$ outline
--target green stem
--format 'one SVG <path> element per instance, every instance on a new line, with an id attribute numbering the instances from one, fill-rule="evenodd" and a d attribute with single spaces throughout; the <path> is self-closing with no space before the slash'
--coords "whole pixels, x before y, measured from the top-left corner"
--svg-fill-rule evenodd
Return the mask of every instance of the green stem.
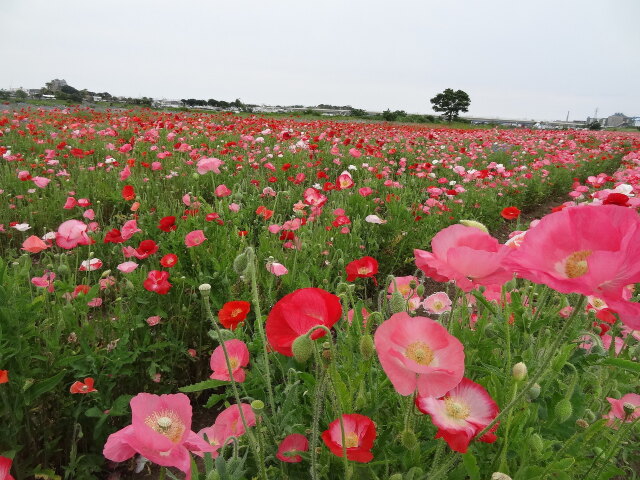
<path id="1" fill-rule="evenodd" d="M 255 454 L 261 476 L 264 480 L 268 480 L 264 463 L 262 457 L 262 453 L 256 443 L 256 439 L 253 433 L 249 428 L 247 421 L 244 414 L 237 384 L 232 374 L 233 370 L 231 366 L 230 358 L 223 338 L 221 334 L 221 329 L 211 311 L 209 295 L 209 290 L 201 290 L 204 305 L 207 316 L 212 323 L 215 329 L 222 348 L 234 395 L 239 410 L 239 414 L 244 428 L 247 434 L 251 448 Z"/>
<path id="2" fill-rule="evenodd" d="M 435 452 L 427 478 L 431 479 L 440 461 L 444 448 L 445 442 L 443 441 L 439 441 Z"/>
<path id="3" fill-rule="evenodd" d="M 317 456 L 316 445 L 318 441 L 319 432 L 318 429 L 319 418 L 321 414 L 322 407 L 324 400 L 324 392 L 326 385 L 327 374 L 326 370 L 321 372 L 321 376 L 318 383 L 316 385 L 316 389 L 313 408 L 312 423 L 312 429 L 310 446 L 311 460 L 311 467 L 310 471 L 312 480 L 319 480 L 317 468 Z M 317 356 L 317 361 L 320 361 L 318 354 Z"/>
<path id="4" fill-rule="evenodd" d="M 258 330 L 262 340 L 263 361 L 265 366 L 265 374 L 269 403 L 272 413 L 276 414 L 276 406 L 272 387 L 268 353 L 267 348 L 267 343 L 260 306 L 259 294 L 257 284 L 255 257 L 254 251 L 250 246 L 246 250 L 250 267 L 249 269 L 251 277 L 252 297 L 255 310 L 256 323 L 258 326 Z"/>
<path id="5" fill-rule="evenodd" d="M 506 425 L 505 431 L 503 436 L 504 440 L 502 448 L 500 455 L 500 462 L 499 466 L 498 471 L 502 472 L 506 472 L 507 466 L 507 459 L 506 461 L 508 446 L 508 439 L 512 417 L 513 410 L 511 410 L 508 415 Z M 517 382 L 514 381 L 511 397 L 512 401 L 515 396 L 517 392 Z"/>
<path id="6" fill-rule="evenodd" d="M 522 389 L 502 411 L 480 432 L 476 435 L 475 439 L 478 439 L 490 431 L 493 426 L 520 401 L 534 384 L 545 374 L 547 369 L 560 345 L 564 340 L 567 333 L 582 309 L 587 297 L 581 296 L 576 306 L 571 315 L 566 321 L 561 329 L 558 333 L 555 340 L 552 344 L 536 373 L 532 375 L 527 383 Z"/>

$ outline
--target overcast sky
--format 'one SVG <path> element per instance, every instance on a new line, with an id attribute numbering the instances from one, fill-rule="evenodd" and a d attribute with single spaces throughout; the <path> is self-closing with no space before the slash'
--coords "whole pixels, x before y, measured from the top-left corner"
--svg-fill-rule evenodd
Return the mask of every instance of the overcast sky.
<path id="1" fill-rule="evenodd" d="M 570 119 L 584 119 L 598 109 L 598 117 L 620 112 L 633 116 L 640 115 L 640 0 L 450 0 L 361 0 L 179 0 L 0 0 L 0 88 L 18 87 L 37 88 L 54 78 L 64 78 L 73 87 L 118 95 L 176 99 L 187 98 L 230 100 L 239 98 L 246 103 L 291 105 L 346 104 L 371 110 L 402 109 L 410 112 L 431 113 L 429 99 L 446 88 L 462 89 L 471 96 L 469 115 L 530 119 L 564 119 L 570 110 Z"/>

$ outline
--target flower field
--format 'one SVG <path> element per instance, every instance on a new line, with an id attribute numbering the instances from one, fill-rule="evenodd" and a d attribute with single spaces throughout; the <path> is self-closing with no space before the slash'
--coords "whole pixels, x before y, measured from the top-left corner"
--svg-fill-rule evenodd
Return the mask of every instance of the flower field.
<path id="1" fill-rule="evenodd" d="M 0 479 L 182 478 L 219 479 L 573 479 L 640 479 L 640 306 L 634 286 L 640 279 L 640 135 L 621 132 L 445 129 L 392 124 L 350 123 L 143 110 L 118 111 L 71 108 L 4 110 L 0 120 Z"/>

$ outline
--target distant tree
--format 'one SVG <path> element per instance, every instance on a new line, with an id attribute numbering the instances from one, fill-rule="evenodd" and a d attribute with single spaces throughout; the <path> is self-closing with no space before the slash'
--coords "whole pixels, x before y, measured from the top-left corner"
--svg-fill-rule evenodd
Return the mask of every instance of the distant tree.
<path id="1" fill-rule="evenodd" d="M 596 120 L 595 120 L 591 122 L 587 125 L 587 126 L 589 130 L 601 130 L 602 128 L 602 126 L 600 122 Z"/>
<path id="2" fill-rule="evenodd" d="M 385 121 L 392 121 L 396 120 L 397 116 L 397 114 L 396 112 L 392 112 L 390 109 L 386 109 L 386 110 L 382 112 L 382 116 Z"/>
<path id="3" fill-rule="evenodd" d="M 352 108 L 351 109 L 350 114 L 353 116 L 359 117 L 363 117 L 367 115 L 367 113 L 364 109 Z"/>
<path id="4" fill-rule="evenodd" d="M 16 98 L 22 100 L 26 99 L 28 96 L 28 95 L 24 90 L 20 89 L 18 89 L 15 93 Z"/>
<path id="5" fill-rule="evenodd" d="M 430 99 L 434 111 L 439 112 L 443 112 L 443 116 L 450 122 L 456 119 L 461 111 L 466 113 L 470 104 L 470 99 L 468 94 L 461 90 L 454 91 L 453 89 L 447 88 L 441 93 Z"/>
<path id="6" fill-rule="evenodd" d="M 0 99 L 7 100 L 5 99 L 9 99 L 10 96 L 9 91 L 2 89 L 0 89 Z"/>

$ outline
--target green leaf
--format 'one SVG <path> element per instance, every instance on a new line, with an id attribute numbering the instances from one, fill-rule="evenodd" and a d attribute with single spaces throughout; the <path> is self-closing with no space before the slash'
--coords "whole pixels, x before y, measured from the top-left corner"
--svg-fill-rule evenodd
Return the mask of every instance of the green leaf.
<path id="1" fill-rule="evenodd" d="M 608 358 L 604 360 L 603 359 L 602 364 L 614 366 L 621 368 L 640 374 L 640 363 L 629 360 L 622 359 L 616 358 Z"/>
<path id="2" fill-rule="evenodd" d="M 481 480 L 480 471 L 475 456 L 470 452 L 463 454 L 462 457 L 463 463 L 468 474 L 471 480 Z"/>
<path id="3" fill-rule="evenodd" d="M 211 394 L 205 406 L 205 408 L 210 408 L 212 407 L 222 400 L 228 397 L 226 396 L 228 395 L 218 394 Z"/>
<path id="4" fill-rule="evenodd" d="M 222 386 L 228 385 L 228 382 L 219 380 L 209 379 L 211 380 L 206 380 L 198 383 L 186 386 L 180 388 L 179 391 L 185 393 L 190 393 L 197 392 Z"/>
<path id="5" fill-rule="evenodd" d="M 556 461 L 549 465 L 549 470 L 553 472 L 557 472 L 569 469 L 575 462 L 575 459 L 572 457 L 568 457 L 561 460 Z"/>
<path id="6" fill-rule="evenodd" d="M 62 370 L 57 374 L 47 379 L 40 381 L 35 381 L 30 387 L 25 390 L 24 394 L 25 404 L 29 405 L 35 400 L 44 394 L 54 389 L 61 381 L 65 375 L 66 371 Z"/>

